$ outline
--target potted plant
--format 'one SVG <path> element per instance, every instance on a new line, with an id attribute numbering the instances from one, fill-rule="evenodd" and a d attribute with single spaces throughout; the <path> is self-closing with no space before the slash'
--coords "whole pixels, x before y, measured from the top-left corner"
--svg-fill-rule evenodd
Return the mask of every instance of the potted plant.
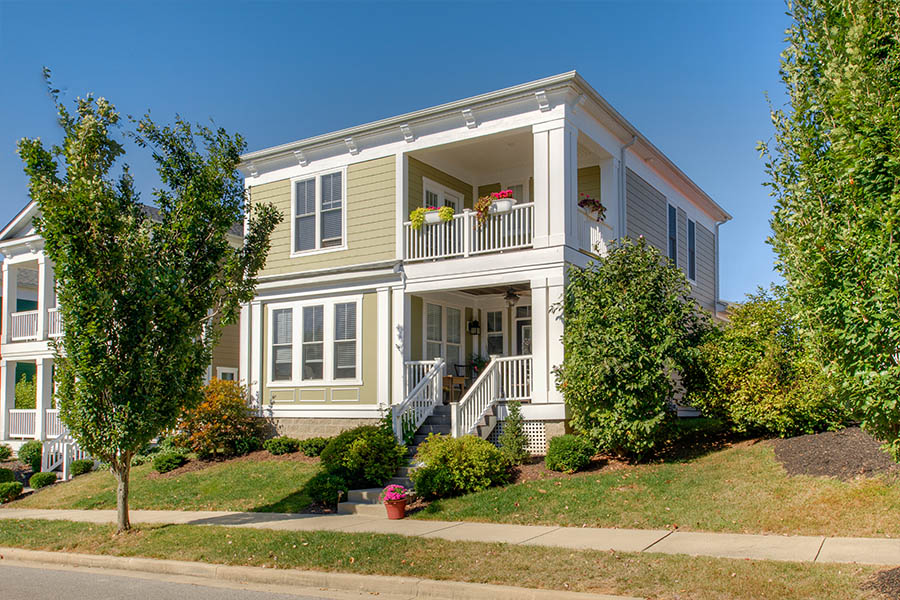
<path id="1" fill-rule="evenodd" d="M 447 222 L 453 219 L 455 212 L 453 208 L 448 206 L 440 207 L 429 206 L 417 208 L 412 211 L 409 216 L 411 227 L 416 230 L 420 230 L 423 224 L 435 224 L 439 222 Z"/>
<path id="2" fill-rule="evenodd" d="M 578 206 L 593 214 L 597 221 L 600 222 L 605 218 L 606 207 L 602 204 L 600 200 L 584 193 L 580 193 L 579 196 Z"/>
<path id="3" fill-rule="evenodd" d="M 491 207 L 493 203 L 493 198 L 489 195 L 480 197 L 475 203 L 473 207 L 476 215 L 476 221 L 479 226 L 482 226 L 486 221 L 490 213 Z"/>
<path id="4" fill-rule="evenodd" d="M 409 496 L 409 490 L 400 485 L 392 484 L 384 488 L 382 495 L 383 500 L 387 513 L 389 519 L 397 520 L 405 518 L 405 511 Z"/>
<path id="5" fill-rule="evenodd" d="M 494 192 L 491 195 L 493 202 L 491 207 L 491 211 L 497 213 L 501 213 L 510 211 L 517 201 L 513 196 L 513 191 L 510 189 Z"/>

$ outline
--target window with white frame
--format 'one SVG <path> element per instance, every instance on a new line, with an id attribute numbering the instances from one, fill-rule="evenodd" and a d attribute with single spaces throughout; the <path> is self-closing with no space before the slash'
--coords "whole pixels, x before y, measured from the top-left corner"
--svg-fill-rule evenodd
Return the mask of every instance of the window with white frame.
<path id="1" fill-rule="evenodd" d="M 313 385 L 360 383 L 361 307 L 361 296 L 337 298 L 329 301 L 301 301 L 273 304 L 270 308 L 270 351 L 272 358 L 270 362 L 269 381 L 274 384 Z"/>
<path id="2" fill-rule="evenodd" d="M 237 381 L 238 368 L 220 367 L 216 367 L 216 377 L 223 381 Z"/>
<path id="3" fill-rule="evenodd" d="M 432 206 L 439 208 L 445 206 L 452 207 L 456 212 L 462 209 L 462 195 L 455 191 L 445 186 L 423 177 L 423 187 L 424 191 L 423 202 L 423 206 L 428 207 Z"/>
<path id="4" fill-rule="evenodd" d="M 452 307 L 447 307 L 446 317 L 447 333 L 446 337 L 445 354 L 446 361 L 449 373 L 455 373 L 455 366 L 462 363 L 462 348 L 461 344 L 462 318 L 462 314 L 460 309 Z"/>
<path id="5" fill-rule="evenodd" d="M 299 253 L 341 247 L 345 240 L 345 213 L 344 208 L 345 188 L 345 179 L 343 170 L 319 175 L 293 182 L 293 253 Z"/>
<path id="6" fill-rule="evenodd" d="M 525 184 L 521 182 L 519 183 L 510 183 L 500 187 L 504 189 L 510 189 L 513 193 L 513 198 L 516 199 L 518 204 L 520 204 L 528 202 L 527 193 L 527 188 Z"/>
<path id="7" fill-rule="evenodd" d="M 486 340 L 487 351 L 488 355 L 498 355 L 503 354 L 504 350 L 503 345 L 503 315 L 502 311 L 488 311 L 486 314 L 487 319 Z"/>
<path id="8" fill-rule="evenodd" d="M 443 308 L 441 305 L 426 303 L 426 332 L 425 355 L 426 360 L 431 360 L 442 356 L 443 352 Z"/>
<path id="9" fill-rule="evenodd" d="M 677 212 L 675 207 L 671 205 L 668 205 L 668 256 L 673 262 L 677 262 Z"/>
<path id="10" fill-rule="evenodd" d="M 687 228 L 688 260 L 688 276 L 690 280 L 696 280 L 696 228 L 695 221 L 691 220 L 688 220 Z"/>

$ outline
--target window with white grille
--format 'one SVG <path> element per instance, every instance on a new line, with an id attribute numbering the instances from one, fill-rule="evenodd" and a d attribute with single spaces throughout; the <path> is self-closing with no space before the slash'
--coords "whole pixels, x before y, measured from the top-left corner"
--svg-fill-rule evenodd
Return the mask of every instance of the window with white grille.
<path id="1" fill-rule="evenodd" d="M 334 379 L 356 379 L 356 335 L 357 330 L 356 319 L 356 303 L 337 303 L 335 307 L 334 358 Z"/>
<path id="2" fill-rule="evenodd" d="M 293 216 L 292 225 L 293 253 L 299 253 L 345 247 L 345 174 L 342 170 L 293 181 L 292 191 L 293 199 L 292 206 Z"/>

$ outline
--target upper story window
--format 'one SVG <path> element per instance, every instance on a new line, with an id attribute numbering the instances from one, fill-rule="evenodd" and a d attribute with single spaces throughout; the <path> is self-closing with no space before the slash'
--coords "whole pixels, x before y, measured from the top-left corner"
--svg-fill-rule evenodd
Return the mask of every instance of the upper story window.
<path id="1" fill-rule="evenodd" d="M 673 262 L 677 262 L 677 212 L 675 207 L 671 205 L 668 205 L 668 256 Z"/>
<path id="2" fill-rule="evenodd" d="M 690 280 L 696 280 L 696 226 L 694 220 L 688 220 L 687 225 L 688 265 L 688 276 Z"/>
<path id="3" fill-rule="evenodd" d="M 423 200 L 423 206 L 427 207 L 432 206 L 439 208 L 445 206 L 453 207 L 454 211 L 459 211 L 463 208 L 462 195 L 451 189 L 427 178 L 423 178 L 423 187 L 424 191 Z"/>
<path id="4" fill-rule="evenodd" d="M 346 244 L 345 186 L 346 182 L 345 171 L 339 170 L 293 181 L 292 194 L 293 198 L 292 207 L 293 214 L 292 229 L 292 253 L 300 253 L 343 248 Z"/>

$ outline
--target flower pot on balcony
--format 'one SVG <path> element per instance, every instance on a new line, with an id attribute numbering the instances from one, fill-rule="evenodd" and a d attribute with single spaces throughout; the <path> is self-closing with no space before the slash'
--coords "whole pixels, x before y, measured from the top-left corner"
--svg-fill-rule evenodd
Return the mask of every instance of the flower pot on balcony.
<path id="1" fill-rule="evenodd" d="M 407 503 L 407 498 L 403 498 L 398 500 L 385 500 L 384 503 L 387 513 L 388 519 L 397 520 L 405 518 L 405 511 Z"/>
<path id="2" fill-rule="evenodd" d="M 441 220 L 440 215 L 438 210 L 432 210 L 424 213 L 424 219 L 425 223 L 431 225 L 439 223 Z"/>
<path id="3" fill-rule="evenodd" d="M 491 205 L 490 212 L 495 214 L 509 212 L 516 203 L 517 202 L 515 198 L 501 198 L 499 199 L 494 199 Z"/>

